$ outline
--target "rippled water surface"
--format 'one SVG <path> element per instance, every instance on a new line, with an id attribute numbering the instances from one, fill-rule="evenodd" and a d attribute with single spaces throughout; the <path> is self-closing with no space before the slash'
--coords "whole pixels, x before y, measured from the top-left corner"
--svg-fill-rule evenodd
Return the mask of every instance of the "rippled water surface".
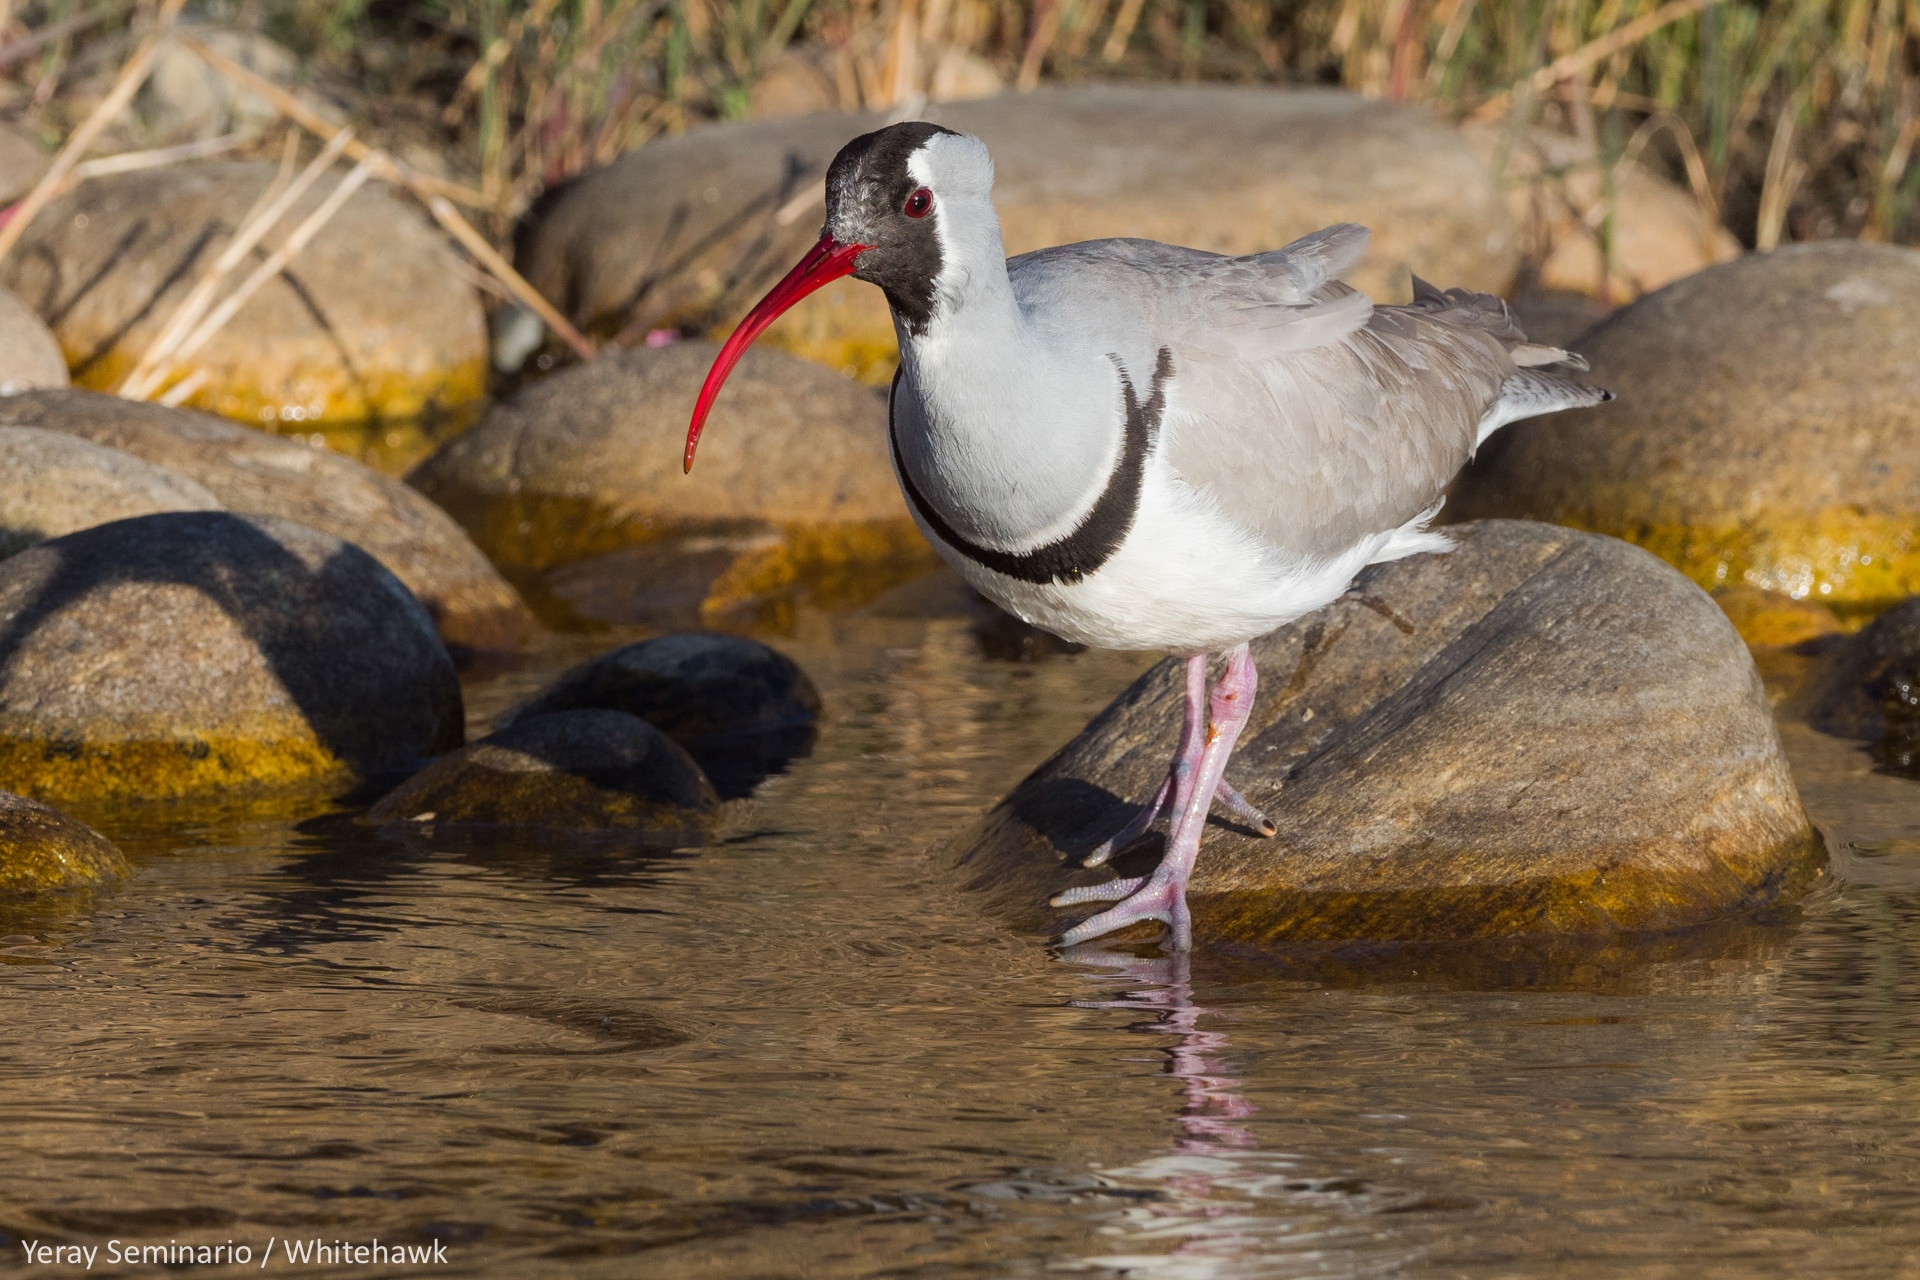
<path id="1" fill-rule="evenodd" d="M 339 813 L 92 814 L 136 859 L 137 876 L 90 907 L 1 915 L 0 1269 L 28 1270 L 20 1244 L 240 1243 L 259 1259 L 269 1240 L 444 1241 L 448 1274 L 658 1276 L 1687 1276 L 1888 1276 L 1920 1273 L 1920 786 L 1877 775 L 1854 749 L 1788 728 L 1803 791 L 1834 852 L 1833 875 L 1802 908 L 1689 937 L 1588 951 L 1351 955 L 1266 967 L 1204 954 L 1181 968 L 1148 951 L 1063 958 L 990 916 L 944 869 L 935 851 L 1132 679 L 1140 659 L 1091 653 L 1024 664 L 986 659 L 965 620 L 807 618 L 780 641 L 821 684 L 829 712 L 816 752 L 734 809 L 725 841 L 701 850 L 650 854 L 536 838 L 483 846 L 377 837 Z M 578 652 L 469 685 L 470 711 L 482 724 Z M 408 1268 L 313 1268 L 363 1276 Z"/>

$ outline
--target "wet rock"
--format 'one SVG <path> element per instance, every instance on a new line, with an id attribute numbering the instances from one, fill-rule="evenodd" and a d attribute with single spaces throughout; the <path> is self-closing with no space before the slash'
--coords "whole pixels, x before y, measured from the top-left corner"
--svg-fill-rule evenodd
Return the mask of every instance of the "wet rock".
<path id="1" fill-rule="evenodd" d="M 1353 282 L 1376 295 L 1408 297 L 1410 268 L 1435 281 L 1501 292 L 1511 285 L 1520 255 L 1517 232 L 1486 167 L 1456 132 L 1420 110 L 1329 91 L 1162 85 L 1060 88 L 927 107 L 924 118 L 983 138 L 994 152 L 997 202 L 1009 254 L 1089 238 L 1135 235 L 1233 254 L 1263 250 L 1344 218 L 1371 225 L 1376 237 Z M 551 203 L 524 239 L 519 265 L 536 286 L 593 329 L 640 334 L 663 326 L 702 331 L 733 322 L 818 237 L 824 168 L 846 140 L 884 124 L 880 115 L 831 115 L 702 128 L 651 143 L 575 183 Z M 894 334 L 882 296 L 870 286 L 844 280 L 814 295 L 774 327 L 769 339 L 843 371 L 882 383 L 894 364 Z"/>
<path id="2" fill-rule="evenodd" d="M 44 804 L 0 790 L 0 900 L 57 891 L 89 888 L 117 879 L 132 870 L 126 859 L 112 843 L 88 826 Z"/>
<path id="3" fill-rule="evenodd" d="M 637 717 L 617 710 L 574 710 L 528 717 L 435 762 L 380 801 L 368 814 L 370 822 L 473 826 L 535 827 L 585 831 L 636 829 L 663 836 L 695 836 L 710 825 L 718 810 L 719 799 L 693 759 L 667 736 Z"/>
<path id="4" fill-rule="evenodd" d="M 1522 515 L 1623 537 L 1651 549 L 1708 589 L 1743 584 L 1865 613 L 1920 590 L 1920 352 L 1920 251 L 1847 241 L 1803 244 L 1707 269 L 1621 309 L 1582 339 L 1580 348 L 1593 364 L 1591 380 L 1617 392 L 1614 404 L 1515 424 L 1494 437 L 1455 486 L 1448 510 L 1453 519 Z"/>
<path id="5" fill-rule="evenodd" d="M 1462 527 L 1450 556 L 1420 556 L 1366 570 L 1353 593 L 1253 645 L 1262 682 L 1251 721 L 1227 776 L 1280 826 L 1269 842 L 1217 817 L 1208 829 L 1190 896 L 1200 940 L 1275 945 L 1355 940 L 1429 941 L 1674 929 L 1790 894 L 1819 866 L 1819 846 L 1793 787 L 1760 681 L 1734 629 L 1703 593 L 1652 557 L 1616 540 L 1525 522 L 1490 522 Z M 1087 911 L 1042 915 L 1049 894 L 1106 875 L 1077 869 L 1078 859 L 1121 827 L 1162 780 L 1180 726 L 1181 663 L 1170 658 L 1152 670 L 956 844 L 965 873 L 1024 920 L 1057 928 Z M 1122 875 L 1142 874 L 1157 838 L 1115 859 Z"/>
<path id="6" fill-rule="evenodd" d="M 1886 612 L 1862 630 L 1828 650 L 1788 708 L 1825 733 L 1875 743 L 1881 760 L 1892 771 L 1920 778 L 1920 598 L 1912 599 Z"/>
<path id="7" fill-rule="evenodd" d="M 1537 287 L 1603 297 L 1614 303 L 1626 302 L 1714 264 L 1740 257 L 1741 244 L 1686 191 L 1637 161 L 1615 167 L 1609 192 L 1594 146 L 1548 129 L 1534 128 L 1515 138 L 1506 122 L 1495 122 L 1463 128 L 1466 139 L 1501 178 L 1510 211 L 1519 225 Z M 1611 252 L 1604 254 L 1599 232 L 1604 221 L 1610 226 Z"/>
<path id="8" fill-rule="evenodd" d="M 483 393 L 488 348 L 482 307 L 451 248 L 416 208 L 375 182 L 358 191 L 301 253 L 181 368 L 208 378 L 188 403 L 251 424 L 305 431 L 315 425 L 401 419 L 475 400 Z M 118 386 L 278 172 L 275 163 L 208 161 L 105 177 L 85 183 L 44 210 L 0 268 L 0 283 L 13 289 L 51 323 L 78 385 L 106 391 Z M 271 251 L 318 206 L 339 179 L 337 173 L 318 181 L 264 241 Z"/>
<path id="9" fill-rule="evenodd" d="M 7 122 L 0 122 L 0 207 L 9 205 L 25 197 L 50 166 L 51 158 L 43 149 L 36 138 L 18 126 Z"/>
<path id="10" fill-rule="evenodd" d="M 572 668 L 503 721 L 516 726 L 527 719 L 580 708 L 612 709 L 641 717 L 685 748 L 728 799 L 742 794 L 812 746 L 821 701 L 813 683 L 792 660 L 758 641 L 718 633 L 664 636 L 622 647 Z"/>
<path id="11" fill-rule="evenodd" d="M 869 389 L 779 351 L 751 349 L 730 379 L 705 432 L 694 472 L 683 475 L 681 461 L 690 408 L 718 348 L 689 341 L 660 348 L 610 353 L 523 389 L 414 470 L 407 479 L 456 518 L 497 564 L 523 576 L 627 548 L 645 558 L 676 564 L 621 566 L 619 577 L 644 587 L 670 579 L 669 594 L 697 600 L 696 616 L 716 618 L 768 594 L 896 563 L 928 564 L 932 555 L 908 517 L 887 454 L 883 400 Z"/>
<path id="12" fill-rule="evenodd" d="M 131 455 L 72 436 L 25 427 L 0 427 L 0 558 L 55 537 L 119 519 L 161 512 L 220 509 L 222 504 L 197 483 L 162 470 Z"/>
<path id="13" fill-rule="evenodd" d="M 53 334 L 32 310 L 14 294 L 0 288 L 0 397 L 36 388 L 56 388 L 68 386 L 69 380 L 65 359 Z"/>
<path id="14" fill-rule="evenodd" d="M 337 454 L 200 414 L 76 390 L 27 394 L 0 400 L 0 424 L 18 424 L 66 434 L 131 455 L 203 488 L 228 509 L 279 516 L 362 547 L 402 580 L 425 605 L 448 645 L 467 650 L 512 650 L 528 644 L 541 630 L 523 601 L 447 514 L 405 485 Z"/>
<path id="15" fill-rule="evenodd" d="M 0 777 L 31 796 L 156 799 L 218 790 L 267 789 L 321 781 L 339 782 L 412 768 L 420 758 L 459 746 L 462 736 L 461 697 L 452 665 L 424 610 L 396 578 L 360 549 L 276 517 L 220 512 L 155 514 L 103 525 L 49 541 L 0 563 Z"/>

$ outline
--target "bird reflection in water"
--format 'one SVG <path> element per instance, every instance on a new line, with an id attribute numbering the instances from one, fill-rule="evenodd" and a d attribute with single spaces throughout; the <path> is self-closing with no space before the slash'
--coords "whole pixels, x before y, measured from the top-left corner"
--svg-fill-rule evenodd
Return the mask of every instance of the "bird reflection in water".
<path id="1" fill-rule="evenodd" d="M 1223 1031 L 1201 1029 L 1218 1012 L 1194 1003 L 1189 954 L 1150 958 L 1086 947 L 1063 950 L 1062 959 L 1104 970 L 1137 984 L 1114 999 L 1072 1001 L 1077 1008 L 1152 1011 L 1152 1018 L 1128 1025 L 1131 1032 L 1170 1037 L 1164 1072 L 1180 1084 L 1179 1134 L 1169 1152 L 1097 1172 L 1114 1184 L 1151 1187 L 1160 1194 L 1122 1210 L 1104 1231 L 1129 1251 L 1081 1258 L 1077 1266 L 1166 1280 L 1250 1280 L 1265 1277 L 1371 1274 L 1386 1254 L 1405 1262 L 1404 1252 L 1366 1227 L 1365 1214 L 1405 1198 L 1390 1188 L 1365 1186 L 1350 1178 L 1303 1177 L 1308 1156 L 1260 1150 L 1255 1134 L 1245 1123 L 1257 1114 L 1237 1079 L 1226 1074 L 1229 1039 Z M 1147 1252 L 1173 1242 L 1172 1252 Z"/>

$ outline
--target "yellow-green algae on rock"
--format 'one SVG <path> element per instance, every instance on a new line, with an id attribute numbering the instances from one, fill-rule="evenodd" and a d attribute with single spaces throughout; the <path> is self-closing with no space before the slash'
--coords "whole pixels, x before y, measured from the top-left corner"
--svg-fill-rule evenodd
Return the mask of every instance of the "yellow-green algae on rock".
<path id="1" fill-rule="evenodd" d="M 1702 591 L 1650 555 L 1617 541 L 1536 523 L 1487 521 L 1456 529 L 1457 550 L 1369 568 L 1343 599 L 1253 644 L 1262 687 L 1228 778 L 1280 825 L 1277 839 L 1261 840 L 1226 820 L 1209 825 L 1189 897 L 1199 941 L 1274 947 L 1359 941 L 1424 942 L 1673 930 L 1792 897 L 1819 875 L 1824 853 L 1795 792 L 1757 671 L 1733 627 Z M 1080 869 L 1081 857 L 1120 828 L 1164 778 L 1180 723 L 1180 662 L 1171 658 L 1144 677 L 956 844 L 964 872 L 1023 925 L 1058 930 L 1089 911 L 1050 912 L 1044 902 L 1062 888 L 1145 871 L 1153 850 L 1141 845 L 1116 857 L 1114 871 Z"/>
<path id="2" fill-rule="evenodd" d="M 1494 437 L 1453 489 L 1448 517 L 1525 516 L 1628 539 L 1656 553 L 1707 589 L 1746 585 L 1818 602 L 1846 617 L 1870 615 L 1920 590 L 1920 319 L 1920 252 L 1887 245 L 1837 241 L 1802 244 L 1710 268 L 1659 290 L 1614 314 L 1574 344 L 1593 364 L 1589 379 L 1616 392 L 1615 403 L 1508 426 Z"/>
<path id="3" fill-rule="evenodd" d="M 0 900 L 68 890 L 91 888 L 117 879 L 131 871 L 127 860 L 110 841 L 84 824 L 40 802 L 0 790 Z"/>
<path id="4" fill-rule="evenodd" d="M 458 746 L 463 736 L 460 693 L 451 662 L 425 611 L 397 579 L 359 548 L 278 518 L 222 512 L 144 515 L 68 534 L 0 562 L 0 773 L 13 789 L 42 799 L 159 799 L 215 791 L 262 791 L 334 783 L 412 768 L 420 758 Z"/>
<path id="5" fill-rule="evenodd" d="M 358 190 L 279 275 L 254 294 L 204 346 L 181 361 L 172 382 L 197 374 L 205 381 L 185 402 L 261 428 L 306 432 L 324 424 L 407 420 L 484 395 L 488 355 L 483 309 L 455 254 L 417 206 L 376 182 Z M 204 161 L 90 180 L 47 208 L 0 267 L 0 281 L 49 320 L 79 387 L 117 389 L 278 171 L 272 162 Z M 338 177 L 321 178 L 268 234 L 262 248 L 271 252 L 330 193 Z"/>

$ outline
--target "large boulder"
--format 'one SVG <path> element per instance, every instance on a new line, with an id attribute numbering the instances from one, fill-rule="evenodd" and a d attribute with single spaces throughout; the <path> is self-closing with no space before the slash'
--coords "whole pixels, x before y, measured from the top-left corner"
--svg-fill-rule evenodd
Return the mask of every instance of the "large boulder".
<path id="1" fill-rule="evenodd" d="M 720 808 L 716 793 L 687 752 L 640 718 L 616 710 L 575 710 L 528 717 L 433 763 L 377 803 L 367 816 L 371 822 L 461 827 L 480 826 L 531 827 L 577 831 L 633 830 L 668 838 L 696 838 L 709 828 Z"/>
<path id="2" fill-rule="evenodd" d="M 0 426 L 0 558 L 52 538 L 115 520 L 162 512 L 221 509 L 222 504 L 199 484 L 156 467 L 132 455 L 73 436 L 29 427 Z"/>
<path id="3" fill-rule="evenodd" d="M 1438 283 L 1502 292 L 1512 283 L 1519 258 L 1519 237 L 1488 170 L 1458 133 L 1420 109 L 1323 90 L 1278 90 L 1206 85 L 1068 87 L 926 107 L 923 118 L 982 138 L 994 154 L 995 198 L 1009 255 L 1084 239 L 1133 235 L 1232 254 L 1269 249 L 1336 221 L 1357 221 L 1374 228 L 1373 246 L 1353 282 L 1383 299 L 1408 296 L 1410 269 Z M 531 281 L 580 323 L 604 332 L 675 327 L 704 331 L 733 322 L 817 238 L 824 212 L 819 195 L 826 166 L 843 143 L 886 122 L 878 115 L 827 115 L 695 129 L 651 143 L 577 182 L 551 201 L 524 238 L 518 264 Z M 884 381 L 894 362 L 894 331 L 879 291 L 845 280 L 809 298 L 773 328 L 769 340 L 869 380 Z"/>
<path id="4" fill-rule="evenodd" d="M 1886 245 L 1842 241 L 1803 244 L 1709 268 L 1624 307 L 1580 341 L 1593 366 L 1591 380 L 1616 392 L 1616 403 L 1516 424 L 1497 433 L 1457 483 L 1447 511 L 1455 519 L 1521 515 L 1619 536 L 1651 549 L 1707 588 L 1743 584 L 1859 612 L 1883 608 L 1920 590 L 1920 344 L 1920 252 Z"/>
<path id="5" fill-rule="evenodd" d="M 851 566 L 924 565 L 932 556 L 907 514 L 888 458 L 884 401 L 870 389 L 780 351 L 749 349 L 711 415 L 692 475 L 683 474 L 681 461 L 692 402 L 718 350 L 708 343 L 688 343 L 613 353 L 529 385 L 415 469 L 407 479 L 457 519 L 497 564 L 522 576 L 636 546 L 668 567 L 623 565 L 622 579 L 649 586 L 683 569 L 700 617 L 719 616 L 760 595 L 843 573 Z"/>
<path id="6" fill-rule="evenodd" d="M 0 400 L 0 424 L 21 425 L 57 432 L 128 454 L 208 492 L 226 509 L 279 516 L 362 547 L 402 580 L 425 605 L 449 646 L 473 650 L 509 650 L 525 646 L 540 630 L 526 604 L 447 514 L 405 485 L 338 454 L 199 414 L 75 390 L 26 394 Z"/>
<path id="7" fill-rule="evenodd" d="M 207 376 L 189 403 L 247 423 L 305 431 L 316 425 L 399 419 L 475 400 L 484 392 L 488 349 L 481 303 L 456 255 L 422 213 L 394 193 L 372 182 L 353 195 L 287 268 L 250 299 L 182 368 Z M 0 268 L 0 283 L 12 288 L 51 323 L 78 385 L 106 391 L 119 385 L 279 171 L 273 162 L 217 162 L 183 164 L 90 180 L 45 209 Z M 269 251 L 278 247 L 340 180 L 337 172 L 318 181 L 264 240 Z"/>
<path id="8" fill-rule="evenodd" d="M 567 710 L 593 708 L 623 711 L 646 720 L 685 748 L 729 799 L 747 792 L 762 779 L 811 747 L 822 700 L 811 681 L 791 659 L 756 640 L 721 634 L 667 635 L 625 646 L 577 665 L 508 715 L 506 725 Z"/>
<path id="9" fill-rule="evenodd" d="M 1804 882 L 1819 864 L 1820 849 L 1791 781 L 1760 680 L 1738 635 L 1705 594 L 1649 555 L 1618 541 L 1532 523 L 1490 522 L 1457 529 L 1457 550 L 1370 568 L 1341 600 L 1254 643 L 1262 687 L 1228 777 L 1279 825 L 1273 841 L 1217 820 L 1207 831 L 1190 894 L 1197 939 L 1269 945 L 1372 940 L 1425 941 L 1674 929 L 1776 899 Z M 1077 868 L 1081 856 L 1117 831 L 1163 780 L 1180 724 L 1182 662 L 1162 662 L 1002 801 L 958 847 L 966 874 L 1032 923 L 1061 927 L 1088 910 L 1045 916 L 1035 909 L 1059 889 L 1107 877 Z M 1140 874 L 1145 846 L 1115 858 L 1123 874 Z"/>
<path id="10" fill-rule="evenodd" d="M 0 901 L 50 892 L 89 888 L 113 881 L 131 870 L 127 860 L 111 842 L 88 826 L 38 801 L 0 790 Z"/>
<path id="11" fill-rule="evenodd" d="M 463 736 L 460 690 L 450 661 L 424 609 L 391 572 L 348 543 L 274 517 L 213 512 L 154 514 L 102 525 L 47 542 L 0 563 L 0 775 L 13 788 L 37 798 L 161 798 L 219 790 L 256 790 L 367 777 L 410 769 L 422 758 L 459 746 Z"/>
<path id="12" fill-rule="evenodd" d="M 1600 296 L 1613 303 L 1625 302 L 1705 268 L 1741 256 L 1742 245 L 1688 192 L 1637 161 L 1615 164 L 1609 175 L 1594 144 L 1541 127 L 1516 134 L 1505 121 L 1465 126 L 1466 138 L 1500 178 L 1510 210 L 1520 227 L 1531 274 L 1539 289 Z M 1553 340 L 1528 328 L 1535 340 Z"/>
<path id="13" fill-rule="evenodd" d="M 0 288 L 0 396 L 8 396 L 36 388 L 58 388 L 70 385 L 64 357 L 56 339 L 41 319 L 14 294 Z"/>

